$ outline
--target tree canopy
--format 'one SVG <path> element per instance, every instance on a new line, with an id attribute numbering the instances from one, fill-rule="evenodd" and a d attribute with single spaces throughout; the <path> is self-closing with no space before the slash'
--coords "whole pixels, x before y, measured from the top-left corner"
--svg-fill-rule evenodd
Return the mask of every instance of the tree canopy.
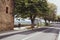
<path id="1" fill-rule="evenodd" d="M 48 18 L 49 16 L 48 20 L 54 21 L 56 17 L 57 6 L 56 5 L 52 3 L 48 3 L 49 13 Z"/>
<path id="2" fill-rule="evenodd" d="M 48 7 L 47 0 L 14 0 L 15 4 L 14 2 L 15 6 L 14 14 L 20 17 L 25 18 L 29 17 L 31 19 L 32 27 L 34 26 L 34 21 L 37 16 L 42 16 L 40 15 L 46 16 L 48 13 L 48 9 L 49 11 Z"/>

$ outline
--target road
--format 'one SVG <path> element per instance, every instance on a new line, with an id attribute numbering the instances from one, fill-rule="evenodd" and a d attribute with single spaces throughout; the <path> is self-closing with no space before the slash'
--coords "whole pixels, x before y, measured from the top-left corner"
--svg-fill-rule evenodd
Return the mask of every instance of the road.
<path id="1" fill-rule="evenodd" d="M 60 29 L 60 27 L 56 24 L 55 28 L 54 26 L 45 28 L 41 28 L 33 30 L 26 31 L 17 33 L 3 37 L 0 38 L 0 40 L 57 40 L 59 31 Z M 55 25 L 54 23 L 53 25 Z"/>

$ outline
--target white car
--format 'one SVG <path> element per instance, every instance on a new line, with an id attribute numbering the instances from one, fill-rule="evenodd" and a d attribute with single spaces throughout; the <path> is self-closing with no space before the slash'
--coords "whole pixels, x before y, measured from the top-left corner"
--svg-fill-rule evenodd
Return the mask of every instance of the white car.
<path id="1" fill-rule="evenodd" d="M 14 19 L 14 25 L 17 26 L 27 25 L 31 25 L 31 21 L 26 19 L 19 19 L 21 20 L 17 19 Z"/>

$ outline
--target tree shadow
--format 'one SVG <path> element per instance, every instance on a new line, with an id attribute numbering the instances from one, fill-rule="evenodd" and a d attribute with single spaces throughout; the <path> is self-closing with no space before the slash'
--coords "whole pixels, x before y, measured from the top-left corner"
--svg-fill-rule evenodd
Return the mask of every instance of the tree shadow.
<path id="1" fill-rule="evenodd" d="M 37 32 L 49 33 L 51 33 L 58 34 L 60 30 L 60 29 L 50 28 L 37 28 L 39 29 L 35 29 L 26 31 L 15 33 L 9 35 L 1 36 L 0 35 L 0 39 L 5 38 L 11 36 L 18 34 L 25 35 L 27 35 Z M 47 30 L 46 31 L 46 29 L 47 29 Z M 44 32 L 44 30 L 45 30 L 45 31 Z"/>
<path id="2" fill-rule="evenodd" d="M 11 36 L 18 34 L 26 35 L 34 33 L 40 31 L 42 31 L 49 28 L 37 28 L 39 29 L 35 29 L 26 31 L 15 33 L 7 35 L 1 36 L 0 35 L 0 39 L 1 39 Z"/>
<path id="3" fill-rule="evenodd" d="M 60 29 L 48 28 L 50 30 L 45 31 L 41 31 L 44 33 L 48 33 L 59 34 Z"/>

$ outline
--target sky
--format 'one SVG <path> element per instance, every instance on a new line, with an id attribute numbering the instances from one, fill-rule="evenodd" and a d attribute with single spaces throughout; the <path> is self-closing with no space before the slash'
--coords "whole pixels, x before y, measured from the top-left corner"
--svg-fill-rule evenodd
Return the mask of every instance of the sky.
<path id="1" fill-rule="evenodd" d="M 60 0 L 49 0 L 47 1 L 55 4 L 56 4 L 57 8 L 57 15 L 60 15 Z"/>

